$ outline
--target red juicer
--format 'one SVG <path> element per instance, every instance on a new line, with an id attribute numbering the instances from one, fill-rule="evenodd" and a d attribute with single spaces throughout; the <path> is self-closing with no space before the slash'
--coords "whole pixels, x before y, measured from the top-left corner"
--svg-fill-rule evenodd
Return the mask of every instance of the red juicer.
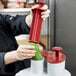
<path id="1" fill-rule="evenodd" d="M 66 56 L 62 53 L 62 48 L 60 47 L 53 47 L 52 50 L 54 51 L 43 51 L 42 54 L 44 56 L 47 58 L 47 62 L 57 64 L 55 63 L 60 63 L 65 61 L 66 60 Z"/>
<path id="2" fill-rule="evenodd" d="M 53 47 L 52 50 L 54 51 L 44 51 L 43 50 L 42 55 L 46 57 L 47 65 L 47 73 L 48 71 L 47 76 L 71 76 L 71 74 L 67 69 L 66 71 L 65 66 L 66 57 L 62 52 L 61 53 L 62 49 L 61 47 Z"/>
<path id="3" fill-rule="evenodd" d="M 41 30 L 43 19 L 41 17 L 41 12 L 45 10 L 41 10 L 41 7 L 45 4 L 41 2 L 39 2 L 35 3 L 39 5 L 39 7 L 32 9 L 33 17 L 31 28 L 29 40 L 30 42 L 34 42 L 39 43 Z"/>

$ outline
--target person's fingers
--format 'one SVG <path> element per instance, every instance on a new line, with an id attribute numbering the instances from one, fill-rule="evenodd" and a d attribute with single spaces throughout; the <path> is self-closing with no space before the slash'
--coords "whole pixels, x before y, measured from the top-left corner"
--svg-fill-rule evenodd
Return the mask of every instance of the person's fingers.
<path id="1" fill-rule="evenodd" d="M 39 9 L 43 10 L 47 10 L 48 8 L 48 6 L 46 5 L 42 5 L 44 6 Z M 33 6 L 32 9 L 39 7 L 39 5 L 37 4 Z"/>
<path id="2" fill-rule="evenodd" d="M 30 9 L 33 9 L 39 7 L 39 5 L 37 4 L 35 5 Z"/>
<path id="3" fill-rule="evenodd" d="M 34 54 L 29 54 L 21 53 L 17 53 L 17 60 L 23 60 L 29 58 L 31 58 L 36 55 Z"/>
<path id="4" fill-rule="evenodd" d="M 45 18 L 49 17 L 49 13 L 48 15 L 42 15 L 41 18 Z"/>
<path id="5" fill-rule="evenodd" d="M 43 10 L 47 10 L 49 8 L 47 7 L 49 6 L 45 5 L 40 9 Z"/>
<path id="6" fill-rule="evenodd" d="M 40 17 L 44 20 L 48 17 L 50 16 L 48 15 L 44 15 Z"/>
<path id="7" fill-rule="evenodd" d="M 35 51 L 31 51 L 33 52 L 28 51 L 30 52 L 23 52 L 21 53 L 30 54 L 35 54 L 37 52 Z"/>
<path id="8" fill-rule="evenodd" d="M 35 54 L 27 54 L 21 53 L 22 56 L 26 57 L 31 56 L 35 56 Z"/>
<path id="9" fill-rule="evenodd" d="M 43 48 L 39 43 L 38 45 L 39 49 L 42 50 L 43 50 Z"/>
<path id="10" fill-rule="evenodd" d="M 31 57 L 36 55 L 34 54 L 27 54 L 21 53 L 19 54 L 23 57 L 27 57 L 31 56 Z"/>
<path id="11" fill-rule="evenodd" d="M 18 60 L 30 59 L 33 57 L 31 56 L 27 56 L 29 57 L 23 57 L 20 59 Z"/>
<path id="12" fill-rule="evenodd" d="M 27 59 L 31 59 L 33 57 L 31 56 L 27 56 L 29 57 L 25 57 L 21 60 Z"/>
<path id="13" fill-rule="evenodd" d="M 29 45 L 21 45 L 20 48 L 25 49 L 34 49 L 36 47 Z"/>
<path id="14" fill-rule="evenodd" d="M 31 54 L 35 54 L 37 52 L 34 50 L 32 50 L 20 49 L 19 53 L 20 51 L 20 53 Z"/>
<path id="15" fill-rule="evenodd" d="M 51 11 L 48 9 L 47 11 L 41 12 L 41 15 L 45 15 L 50 14 Z"/>

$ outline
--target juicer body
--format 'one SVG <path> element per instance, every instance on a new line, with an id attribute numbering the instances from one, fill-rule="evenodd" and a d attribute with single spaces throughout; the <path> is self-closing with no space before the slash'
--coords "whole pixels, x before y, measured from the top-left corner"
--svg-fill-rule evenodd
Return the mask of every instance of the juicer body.
<path id="1" fill-rule="evenodd" d="M 65 67 L 65 60 L 64 62 L 56 64 L 49 63 L 47 64 L 48 76 L 60 76 L 64 75 Z"/>
<path id="2" fill-rule="evenodd" d="M 43 76 L 43 67 L 44 59 L 42 60 L 37 60 L 39 61 L 33 60 L 31 60 L 31 73 L 35 75 L 36 76 L 36 75 L 39 76 Z"/>
<path id="3" fill-rule="evenodd" d="M 65 61 L 60 63 L 55 64 L 51 63 L 47 63 L 47 73 L 48 71 L 47 76 L 71 76 L 70 72 L 65 69 Z"/>
<path id="4" fill-rule="evenodd" d="M 43 50 L 42 55 L 46 57 L 47 65 L 47 76 L 71 76 L 70 72 L 68 72 L 65 68 L 66 57 L 62 52 L 62 48 L 60 47 L 53 47 L 52 50 L 54 51 L 44 51 Z"/>

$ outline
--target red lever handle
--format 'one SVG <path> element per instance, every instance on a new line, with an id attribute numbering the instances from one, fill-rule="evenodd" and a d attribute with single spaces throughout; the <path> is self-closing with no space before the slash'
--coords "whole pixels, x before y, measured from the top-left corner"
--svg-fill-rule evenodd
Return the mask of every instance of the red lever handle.
<path id="1" fill-rule="evenodd" d="M 39 9 L 45 4 L 41 2 L 39 2 L 35 3 L 40 5 L 38 6 L 40 7 L 32 9 L 33 14 L 33 18 L 31 28 L 29 40 L 31 42 L 35 42 L 39 43 L 41 30 L 43 19 L 41 17 L 41 11 L 43 10 Z"/>

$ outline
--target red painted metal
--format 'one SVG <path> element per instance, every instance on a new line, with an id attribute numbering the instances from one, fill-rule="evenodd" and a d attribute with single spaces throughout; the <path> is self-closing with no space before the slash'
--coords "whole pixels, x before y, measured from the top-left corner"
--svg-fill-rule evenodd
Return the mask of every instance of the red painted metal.
<path id="1" fill-rule="evenodd" d="M 44 51 L 40 53 L 47 58 L 47 62 L 57 64 L 55 63 L 60 63 L 66 60 L 66 56 L 61 52 L 62 50 L 62 48 L 61 47 L 53 47 L 52 50 L 54 51 Z"/>
<path id="2" fill-rule="evenodd" d="M 29 40 L 31 42 L 35 42 L 39 43 L 41 30 L 43 19 L 41 17 L 41 12 L 44 10 L 41 10 L 41 7 L 45 4 L 41 2 L 39 2 L 35 3 L 39 5 L 39 7 L 32 9 L 33 17 L 31 28 Z"/>

